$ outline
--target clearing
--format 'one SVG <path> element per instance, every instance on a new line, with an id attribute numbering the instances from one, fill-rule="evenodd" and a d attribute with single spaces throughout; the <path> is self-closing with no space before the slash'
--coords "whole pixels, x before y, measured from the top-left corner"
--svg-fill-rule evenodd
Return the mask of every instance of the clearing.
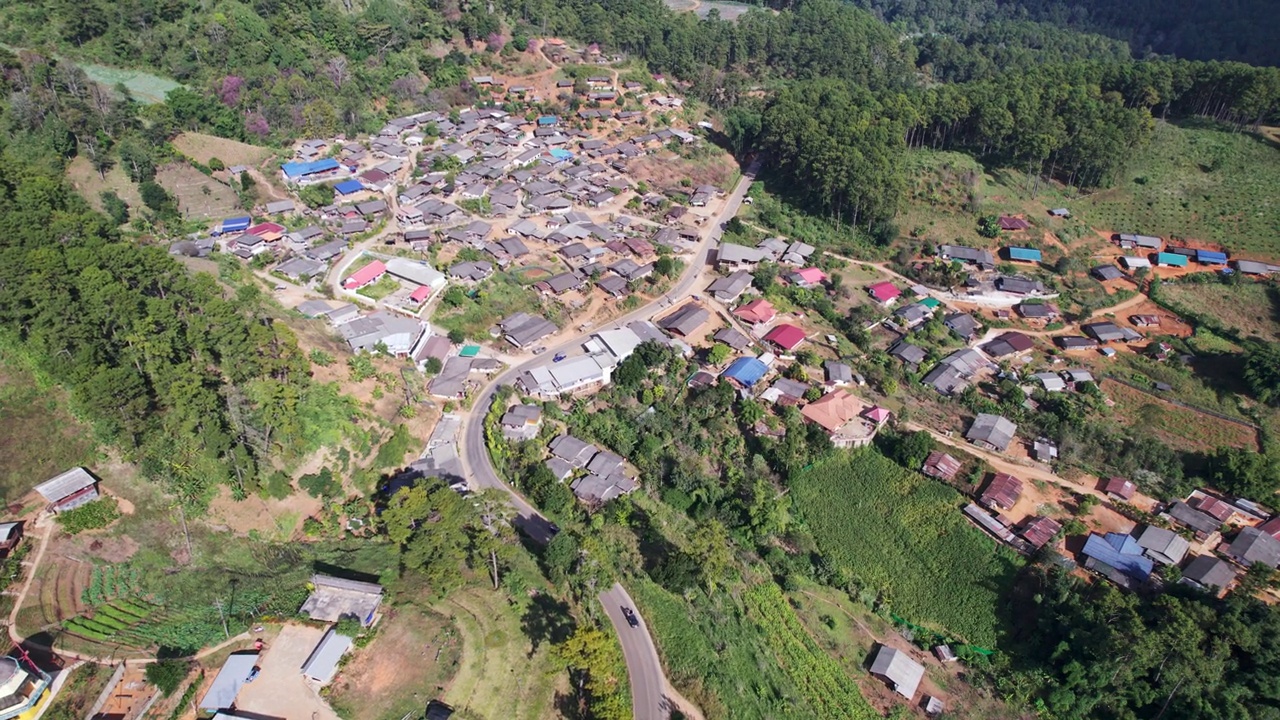
<path id="1" fill-rule="evenodd" d="M 661 149 L 633 161 L 628 168 L 630 176 L 636 180 L 646 182 L 654 191 L 675 190 L 690 191 L 679 186 L 682 179 L 689 179 L 694 187 L 705 184 L 713 185 L 726 192 L 731 190 L 740 173 L 738 165 L 729 154 L 708 146 L 691 152 L 691 156 L 684 156 L 666 149 Z"/>
<path id="2" fill-rule="evenodd" d="M 144 104 L 162 103 L 170 91 L 179 88 L 181 84 L 173 80 L 137 70 L 125 69 L 86 63 L 76 63 L 91 80 L 108 88 L 113 88 L 118 84 L 123 84 L 133 98 Z"/>
<path id="3" fill-rule="evenodd" d="M 338 676 L 329 687 L 329 700 L 341 716 L 366 720 L 396 720 L 412 710 L 422 708 L 427 701 L 437 696 L 456 670 L 460 652 L 458 633 L 446 617 L 411 606 L 385 609 L 374 639 L 368 646 L 354 650 Z"/>
<path id="4" fill-rule="evenodd" d="M 179 209 L 187 219 L 198 218 L 202 219 L 221 218 L 235 213 L 239 207 L 239 200 L 232 189 L 215 179 L 204 175 L 194 168 L 184 163 L 171 163 L 162 167 L 157 171 L 156 182 L 177 199 Z"/>
<path id="5" fill-rule="evenodd" d="M 1280 152 L 1264 138 L 1250 133 L 1233 133 L 1205 124 L 1186 123 L 1181 125 L 1159 123 L 1150 144 L 1139 153 L 1115 188 L 1099 192 L 1072 206 L 1090 224 L 1123 232 L 1135 232 L 1169 237 L 1176 236 L 1220 243 L 1230 251 L 1261 259 L 1280 259 L 1280 247 L 1275 230 L 1280 224 L 1280 205 L 1273 190 L 1280 184 Z"/>
<path id="6" fill-rule="evenodd" d="M 67 177 L 71 184 L 95 209 L 102 211 L 101 192 L 109 190 L 113 191 L 134 211 L 143 205 L 137 186 L 129 180 L 123 169 L 118 165 L 112 167 L 105 175 L 105 179 L 96 172 L 87 158 L 78 155 L 67 167 Z"/>
<path id="7" fill-rule="evenodd" d="M 7 505 L 18 501 L 35 485 L 72 467 L 92 462 L 95 448 L 91 429 L 79 422 L 68 410 L 68 399 L 62 388 L 41 386 L 16 353 L 6 343 L 0 343 L 0 457 L 4 458 L 3 468 L 0 472 L 0 501 Z"/>
<path id="8" fill-rule="evenodd" d="M 1203 283 L 1180 282 L 1175 284 L 1163 284 L 1160 289 L 1161 297 L 1177 305 L 1217 319 L 1222 325 L 1239 331 L 1242 336 L 1256 338 L 1270 342 L 1280 342 L 1280 290 L 1269 284 L 1242 281 L 1238 284 L 1230 285 L 1217 282 Z"/>
<path id="9" fill-rule="evenodd" d="M 272 153 L 269 149 L 241 142 L 197 132 L 183 132 L 172 140 L 173 146 L 184 155 L 204 165 L 208 165 L 210 160 L 216 157 L 227 166 L 243 165 L 256 167 Z"/>
<path id="10" fill-rule="evenodd" d="M 470 339 L 489 340 L 488 330 L 503 318 L 520 311 L 543 316 L 555 322 L 559 313 L 548 313 L 549 308 L 543 303 L 537 292 L 520 284 L 520 279 L 515 273 L 501 272 L 483 282 L 472 291 L 475 296 L 466 298 L 458 308 L 449 308 L 445 302 L 439 302 L 432 321 L 445 331 L 460 330 Z"/>
<path id="11" fill-rule="evenodd" d="M 1109 379 L 1102 380 L 1101 388 L 1114 404 L 1111 417 L 1123 426 L 1141 429 L 1169 445 L 1184 451 L 1210 451 L 1226 446 L 1257 450 L 1258 433 L 1250 427 L 1177 405 L 1155 396 Z"/>
<path id="12" fill-rule="evenodd" d="M 444 695 L 444 701 L 457 709 L 461 715 L 490 720 L 542 720 L 559 716 L 552 705 L 562 674 L 551 656 L 552 637 L 535 644 L 526 634 L 526 626 L 548 622 L 544 610 L 536 603 L 531 604 L 523 617 L 518 617 L 504 594 L 477 588 L 465 588 L 453 592 L 436 609 L 452 619 L 462 639 L 462 646 L 456 674 Z M 404 670 L 401 662 L 397 670 Z"/>

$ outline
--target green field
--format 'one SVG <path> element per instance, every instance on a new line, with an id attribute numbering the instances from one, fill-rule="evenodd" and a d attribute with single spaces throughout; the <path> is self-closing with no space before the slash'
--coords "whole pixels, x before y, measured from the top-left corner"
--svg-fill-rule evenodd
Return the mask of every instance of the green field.
<path id="1" fill-rule="evenodd" d="M 447 302 L 440 302 L 432 320 L 446 331 L 460 330 L 470 339 L 483 340 L 488 338 L 488 329 L 503 318 L 520 311 L 543 316 L 555 322 L 559 319 L 544 306 L 535 290 L 521 285 L 516 272 L 502 272 L 477 286 L 474 297 L 467 297 L 458 307 L 449 307 Z"/>
<path id="2" fill-rule="evenodd" d="M 812 467 L 792 482 L 792 503 L 812 531 L 823 556 L 861 588 L 879 591 L 893 612 L 914 623 L 937 628 L 979 646 L 992 648 L 1000 635 L 999 608 L 1023 561 L 1013 550 L 998 546 L 961 515 L 962 497 L 952 489 L 899 466 L 871 450 L 835 456 Z"/>
<path id="3" fill-rule="evenodd" d="M 1243 281 L 1237 285 L 1229 285 L 1221 283 L 1198 283 L 1180 282 L 1175 284 L 1163 283 L 1160 293 L 1162 298 L 1177 305 L 1214 318 L 1225 327 L 1235 329 L 1245 338 L 1256 338 L 1269 342 L 1280 342 L 1280 292 L 1272 284 Z"/>
<path id="4" fill-rule="evenodd" d="M 1249 133 L 1234 133 L 1205 127 L 1179 126 L 1160 123 L 1149 145 L 1142 150 L 1114 189 L 1099 192 L 1072 207 L 1080 217 L 1097 228 L 1117 232 L 1135 232 L 1165 237 L 1176 236 L 1222 244 L 1230 251 L 1255 259 L 1280 259 L 1280 200 L 1275 191 L 1280 185 L 1280 150 L 1264 139 Z"/>
<path id="5" fill-rule="evenodd" d="M 123 84 L 133 98 L 144 104 L 151 104 L 163 102 L 168 92 L 182 86 L 178 82 L 141 71 L 110 67 L 86 63 L 77 63 L 90 79 L 112 89 L 118 84 Z"/>

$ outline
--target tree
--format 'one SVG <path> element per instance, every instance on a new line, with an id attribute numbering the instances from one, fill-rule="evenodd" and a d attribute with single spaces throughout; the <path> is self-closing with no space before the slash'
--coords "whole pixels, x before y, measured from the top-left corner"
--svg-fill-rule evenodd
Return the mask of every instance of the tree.
<path id="1" fill-rule="evenodd" d="M 1000 230 L 999 218 L 991 214 L 979 218 L 978 228 L 978 232 L 982 237 L 991 238 L 995 238 L 999 236 Z"/>
<path id="2" fill-rule="evenodd" d="M 449 329 L 447 336 L 450 342 L 454 344 L 460 344 L 466 341 L 467 338 L 466 333 L 459 328 Z"/>
<path id="3" fill-rule="evenodd" d="M 104 210 L 113 221 L 118 225 L 122 225 L 128 222 L 129 218 L 129 206 L 112 190 L 108 190 L 100 192 L 100 198 L 102 202 Z"/>
<path id="4" fill-rule="evenodd" d="M 159 215 L 169 213 L 172 209 L 172 198 L 162 187 L 153 181 L 143 181 L 139 186 L 140 196 L 147 207 Z"/>
<path id="5" fill-rule="evenodd" d="M 717 343 L 708 351 L 707 360 L 709 364 L 718 366 L 726 361 L 730 357 L 732 350 L 726 345 L 722 343 Z"/>
<path id="6" fill-rule="evenodd" d="M 674 258 L 667 255 L 663 255 L 656 260 L 654 264 L 654 271 L 659 275 L 663 277 L 670 277 L 674 276 L 677 270 L 677 264 Z"/>
<path id="7" fill-rule="evenodd" d="M 161 694 L 166 697 L 170 696 L 179 686 L 189 673 L 190 665 L 185 661 L 177 659 L 166 659 L 147 664 L 145 671 L 145 676 L 147 681 L 158 688 Z"/>
<path id="8" fill-rule="evenodd" d="M 426 375 L 431 376 L 438 375 L 443 368 L 443 364 L 439 358 L 433 357 L 428 357 L 424 363 L 423 370 Z"/>
<path id="9" fill-rule="evenodd" d="M 579 689 L 585 694 L 587 703 L 591 710 L 591 716 L 600 720 L 619 720 L 630 716 L 631 709 L 627 698 L 622 697 L 619 691 L 624 670 L 621 653 L 613 637 L 594 627 L 582 624 L 566 641 L 556 648 L 557 654 L 569 669 Z"/>
<path id="10" fill-rule="evenodd" d="M 310 208 L 317 209 L 333 204 L 336 193 L 332 185 L 325 183 L 318 183 L 305 186 L 298 191 L 298 196 L 301 201 Z"/>
<path id="11" fill-rule="evenodd" d="M 700 522 L 689 538 L 687 552 L 697 560 L 703 585 L 709 591 L 713 590 L 722 582 L 726 580 L 732 570 L 733 562 L 732 545 L 726 528 L 720 520 L 713 518 Z"/>
<path id="12" fill-rule="evenodd" d="M 1272 343 L 1254 343 L 1246 352 L 1245 361 L 1244 378 L 1255 395 L 1260 401 L 1274 405 L 1280 405 L 1280 344 Z"/>

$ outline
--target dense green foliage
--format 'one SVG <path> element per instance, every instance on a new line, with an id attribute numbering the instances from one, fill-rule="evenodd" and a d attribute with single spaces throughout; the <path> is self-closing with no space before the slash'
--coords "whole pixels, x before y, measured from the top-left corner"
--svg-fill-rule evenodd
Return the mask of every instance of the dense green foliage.
<path id="1" fill-rule="evenodd" d="M 99 529 L 107 526 L 120 517 L 117 501 L 109 496 L 85 504 L 72 510 L 60 513 L 56 516 L 59 524 L 67 534 L 74 535 L 87 530 Z"/>
<path id="2" fill-rule="evenodd" d="M 164 697 L 171 695 L 179 686 L 189 673 L 190 667 L 185 661 L 171 659 L 158 661 L 147 665 L 145 673 L 147 681 L 156 686 Z"/>
<path id="3" fill-rule="evenodd" d="M 799 474 L 791 483 L 794 507 L 812 532 L 837 586 L 879 592 L 879 602 L 914 623 L 930 624 L 984 647 L 994 647 L 999 635 L 1001 606 L 1023 561 L 1008 548 L 993 549 L 991 540 L 965 520 L 959 510 L 964 501 L 953 489 L 898 466 L 872 450 L 865 450 L 827 460 Z"/>

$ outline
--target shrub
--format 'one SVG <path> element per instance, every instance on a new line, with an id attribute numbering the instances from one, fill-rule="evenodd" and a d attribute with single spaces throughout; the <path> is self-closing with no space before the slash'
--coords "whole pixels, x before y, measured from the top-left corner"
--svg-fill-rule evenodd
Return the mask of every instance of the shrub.
<path id="1" fill-rule="evenodd" d="M 189 671 L 189 666 L 186 662 L 174 659 L 158 661 L 147 666 L 145 672 L 147 681 L 158 688 L 163 696 L 167 697 L 175 691 L 186 677 Z"/>
<path id="2" fill-rule="evenodd" d="M 110 497 L 104 497 L 58 515 L 57 520 L 67 534 L 74 535 L 86 530 L 100 529 L 110 524 L 120 517 L 117 500 Z"/>

